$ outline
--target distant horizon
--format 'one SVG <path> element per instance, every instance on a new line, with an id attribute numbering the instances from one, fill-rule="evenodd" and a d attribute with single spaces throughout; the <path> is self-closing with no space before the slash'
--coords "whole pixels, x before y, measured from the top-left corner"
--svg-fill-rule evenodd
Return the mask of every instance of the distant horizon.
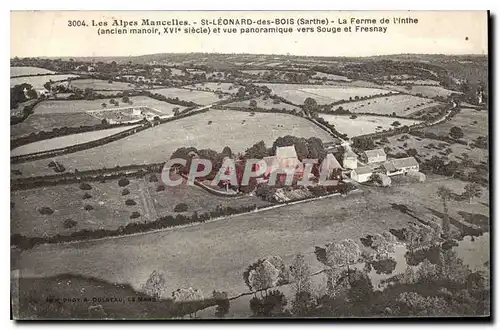
<path id="1" fill-rule="evenodd" d="M 83 55 L 85 56 L 77 55 L 45 56 L 44 55 L 38 56 L 14 56 L 9 58 L 12 60 L 16 58 L 20 59 L 35 58 L 45 59 L 80 58 L 110 58 L 119 57 L 128 58 L 161 55 L 191 55 L 195 54 L 216 55 L 239 55 L 262 56 L 296 57 L 319 58 L 363 58 L 380 57 L 403 56 L 439 56 L 462 57 L 472 56 L 479 57 L 488 57 L 488 54 L 474 53 L 465 53 L 461 54 L 447 53 L 397 53 L 374 55 L 346 56 L 338 55 L 340 56 L 332 55 L 301 55 L 268 53 L 241 53 L 211 52 L 160 52 L 158 53 L 147 53 L 135 55 L 105 55 L 93 56 Z"/>

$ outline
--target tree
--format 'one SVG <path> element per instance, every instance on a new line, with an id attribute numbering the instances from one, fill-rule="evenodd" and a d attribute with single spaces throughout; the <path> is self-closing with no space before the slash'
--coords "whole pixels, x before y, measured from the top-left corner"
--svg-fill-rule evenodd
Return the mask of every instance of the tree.
<path id="1" fill-rule="evenodd" d="M 268 152 L 265 144 L 264 141 L 259 141 L 261 142 L 256 143 L 251 147 L 245 151 L 245 158 L 252 159 L 261 159 L 268 156 Z"/>
<path id="2" fill-rule="evenodd" d="M 464 197 L 469 199 L 469 203 L 471 203 L 473 198 L 477 198 L 481 197 L 482 193 L 482 190 L 480 185 L 474 182 L 467 184 L 464 188 L 465 192 L 463 193 Z"/>
<path id="3" fill-rule="evenodd" d="M 214 290 L 213 293 L 213 298 L 215 301 L 217 305 L 216 309 L 215 316 L 220 318 L 224 318 L 224 314 L 225 316 L 229 311 L 230 307 L 230 303 L 228 297 L 228 293 L 226 292 L 219 292 Z"/>
<path id="4" fill-rule="evenodd" d="M 450 227 L 450 221 L 448 211 L 447 201 L 451 198 L 451 194 L 452 194 L 450 189 L 443 186 L 442 186 L 438 188 L 437 192 L 437 196 L 442 200 L 443 206 L 443 227 L 442 225 L 444 235 L 449 235 Z"/>
<path id="5" fill-rule="evenodd" d="M 396 127 L 400 126 L 402 124 L 398 121 L 394 121 L 391 125 L 391 126 Z"/>
<path id="6" fill-rule="evenodd" d="M 311 270 L 306 262 L 303 254 L 297 254 L 289 267 L 290 277 L 290 281 L 295 292 L 297 294 L 301 292 L 311 292 L 311 282 L 310 278 L 311 274 Z"/>
<path id="7" fill-rule="evenodd" d="M 280 270 L 273 265 L 269 260 L 263 259 L 259 259 L 257 262 L 249 266 L 243 275 L 245 282 L 249 288 L 251 290 L 255 292 L 259 291 L 263 291 L 267 292 L 268 289 L 277 285 L 280 279 Z"/>
<path id="8" fill-rule="evenodd" d="M 118 181 L 119 186 L 121 187 L 125 187 L 125 186 L 129 185 L 130 181 L 127 178 L 123 177 Z"/>
<path id="9" fill-rule="evenodd" d="M 333 243 L 327 244 L 324 250 L 324 256 L 321 260 L 317 259 L 322 262 L 327 266 L 331 268 L 339 268 L 346 267 L 347 271 L 349 271 L 349 266 L 350 266 L 358 262 L 359 258 L 361 255 L 361 251 L 358 245 L 351 239 L 346 239 L 338 243 Z"/>
<path id="10" fill-rule="evenodd" d="M 254 297 L 250 300 L 250 308 L 253 312 L 253 316 L 258 317 L 273 317 L 282 316 L 286 315 L 284 310 L 286 305 L 287 305 L 287 301 L 283 293 L 277 290 L 272 290 L 271 292 L 261 299 Z"/>
<path id="11" fill-rule="evenodd" d="M 454 139 L 459 139 L 463 137 L 464 135 L 464 134 L 461 128 L 455 126 L 450 129 L 449 135 Z"/>
<path id="12" fill-rule="evenodd" d="M 183 307 L 188 309 L 184 311 L 189 313 L 190 317 L 196 317 L 196 305 L 191 304 L 191 305 L 185 304 L 203 300 L 203 292 L 199 289 L 194 289 L 190 287 L 186 289 L 184 288 L 178 289 L 172 293 L 172 297 L 173 301 L 180 304 L 184 303 Z"/>
<path id="13" fill-rule="evenodd" d="M 188 207 L 187 204 L 183 203 L 181 203 L 177 204 L 174 208 L 174 212 L 186 212 L 188 211 Z"/>
<path id="14" fill-rule="evenodd" d="M 318 105 L 315 99 L 309 97 L 304 100 L 303 109 L 308 113 L 314 112 L 318 110 Z"/>
<path id="15" fill-rule="evenodd" d="M 251 108 L 255 108 L 257 107 L 257 103 L 256 100 L 251 100 L 249 104 Z"/>
<path id="16" fill-rule="evenodd" d="M 148 295 L 156 299 L 160 299 L 165 291 L 166 291 L 166 284 L 165 275 L 162 273 L 155 270 L 150 274 L 150 275 L 148 279 L 144 285 L 143 284 L 142 290 Z"/>
<path id="17" fill-rule="evenodd" d="M 126 187 L 124 190 L 123 188 L 121 195 L 122 193 L 122 197 L 123 196 L 130 194 L 130 192 Z"/>
<path id="18" fill-rule="evenodd" d="M 63 226 L 65 229 L 69 229 L 75 227 L 77 224 L 78 223 L 74 220 L 70 219 L 66 219 L 65 221 L 64 219 Z"/>
<path id="19" fill-rule="evenodd" d="M 124 103 L 128 103 L 130 100 L 129 96 L 128 95 L 124 95 L 122 98 L 122 102 Z"/>
<path id="20" fill-rule="evenodd" d="M 127 199 L 125 202 L 126 205 L 129 206 L 133 206 L 137 204 L 133 199 Z"/>
<path id="21" fill-rule="evenodd" d="M 90 195 L 90 194 L 86 192 L 83 196 L 82 199 L 89 199 L 93 197 Z"/>

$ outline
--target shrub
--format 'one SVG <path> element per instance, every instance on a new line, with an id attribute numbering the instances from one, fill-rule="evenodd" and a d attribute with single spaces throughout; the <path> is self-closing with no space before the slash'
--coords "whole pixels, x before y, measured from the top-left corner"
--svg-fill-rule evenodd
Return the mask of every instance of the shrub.
<path id="1" fill-rule="evenodd" d="M 130 194 L 130 191 L 126 188 L 122 190 L 122 196 L 124 196 Z"/>
<path id="2" fill-rule="evenodd" d="M 82 199 L 89 199 L 93 197 L 90 195 L 90 194 L 86 192 L 83 196 Z"/>
<path id="3" fill-rule="evenodd" d="M 50 215 L 54 213 L 54 210 L 53 210 L 49 207 L 44 206 L 39 209 L 39 212 L 43 215 Z"/>
<path id="4" fill-rule="evenodd" d="M 125 203 L 127 206 L 133 206 L 137 204 L 133 199 L 127 199 Z"/>
<path id="5" fill-rule="evenodd" d="M 130 181 L 126 178 L 125 177 L 121 178 L 118 182 L 118 183 L 120 187 L 124 187 L 128 185 L 129 185 Z"/>
<path id="6" fill-rule="evenodd" d="M 158 178 L 156 174 L 151 174 L 150 179 L 149 177 L 149 182 L 158 182 Z"/>
<path id="7" fill-rule="evenodd" d="M 67 229 L 75 227 L 77 224 L 78 223 L 74 220 L 70 219 L 67 219 L 63 221 L 63 227 Z"/>
<path id="8" fill-rule="evenodd" d="M 140 213 L 136 211 L 135 211 L 131 214 L 130 218 L 133 219 L 140 217 Z"/>
<path id="9" fill-rule="evenodd" d="M 89 211 L 94 209 L 95 208 L 91 205 L 90 204 L 86 204 L 84 207 L 85 210 Z"/>
<path id="10" fill-rule="evenodd" d="M 158 185 L 156 189 L 157 192 L 162 191 L 164 191 L 165 190 L 165 186 L 163 185 Z"/>
<path id="11" fill-rule="evenodd" d="M 92 188 L 92 186 L 90 184 L 83 182 L 79 185 L 79 188 L 82 190 L 91 190 Z"/>
<path id="12" fill-rule="evenodd" d="M 177 204 L 174 208 L 174 212 L 186 212 L 188 210 L 188 206 L 184 203 L 181 203 Z"/>

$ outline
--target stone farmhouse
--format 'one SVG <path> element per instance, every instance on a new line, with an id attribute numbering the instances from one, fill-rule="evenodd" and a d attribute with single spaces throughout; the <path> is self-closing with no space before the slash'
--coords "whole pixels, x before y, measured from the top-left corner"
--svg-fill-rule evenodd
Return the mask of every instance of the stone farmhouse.
<path id="1" fill-rule="evenodd" d="M 351 179 L 355 181 L 361 183 L 366 182 L 371 178 L 369 177 L 373 174 L 373 170 L 370 166 L 366 166 L 364 167 L 360 167 L 356 168 L 351 171 Z"/>
<path id="2" fill-rule="evenodd" d="M 382 149 L 373 149 L 375 150 L 370 150 L 364 151 L 361 157 L 364 162 L 368 164 L 383 162 L 387 161 L 387 157 L 385 151 Z"/>
<path id="3" fill-rule="evenodd" d="M 387 176 L 392 176 L 397 175 L 406 174 L 411 171 L 418 172 L 419 170 L 419 165 L 414 157 L 409 157 L 405 158 L 394 159 L 384 162 L 383 166 Z"/>

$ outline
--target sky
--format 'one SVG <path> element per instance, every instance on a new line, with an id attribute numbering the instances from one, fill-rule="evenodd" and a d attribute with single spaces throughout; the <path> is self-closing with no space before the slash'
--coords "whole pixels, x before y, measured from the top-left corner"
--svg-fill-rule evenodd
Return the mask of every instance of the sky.
<path id="1" fill-rule="evenodd" d="M 13 11 L 11 15 L 11 51 L 11 57 L 37 57 L 130 56 L 159 53 L 185 53 L 189 52 L 228 53 L 283 54 L 309 56 L 366 56 L 409 53 L 420 54 L 487 54 L 488 50 L 487 11 L 373 11 L 369 12 L 357 11 L 249 11 L 245 12 L 215 11 L 34 11 Z M 153 20 L 169 20 L 173 19 L 186 20 L 191 24 L 197 21 L 196 27 L 201 27 L 201 19 L 236 18 L 249 18 L 255 21 L 261 19 L 274 21 L 275 18 L 294 19 L 296 23 L 299 18 L 327 18 L 331 23 L 327 26 L 345 28 L 348 24 L 338 24 L 339 19 L 351 20 L 351 18 L 366 19 L 373 18 L 377 20 L 376 24 L 362 26 L 387 27 L 387 33 L 374 32 L 342 33 L 299 33 L 294 29 L 308 25 L 279 26 L 293 28 L 295 32 L 288 34 L 242 34 L 238 33 L 234 34 L 186 34 L 182 33 L 157 35 L 97 35 L 98 27 L 68 27 L 68 21 L 83 20 L 90 26 L 91 21 L 111 23 L 112 19 L 135 20 L 140 22 L 144 17 Z M 381 24 L 379 19 L 388 18 L 391 22 L 394 17 L 410 17 L 418 19 L 418 24 Z M 359 24 L 351 24 L 353 30 Z M 255 23 L 251 27 L 258 27 Z"/>

